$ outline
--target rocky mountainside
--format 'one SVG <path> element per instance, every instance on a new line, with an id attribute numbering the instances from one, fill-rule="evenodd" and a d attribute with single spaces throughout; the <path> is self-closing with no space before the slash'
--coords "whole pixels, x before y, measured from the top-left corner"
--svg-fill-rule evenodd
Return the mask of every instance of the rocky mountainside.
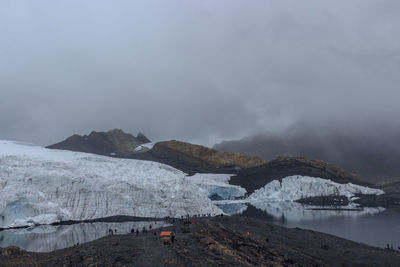
<path id="1" fill-rule="evenodd" d="M 361 182 L 357 175 L 348 172 L 335 165 L 318 160 L 314 160 L 300 157 L 280 157 L 259 166 L 243 170 L 236 176 L 232 177 L 230 183 L 244 187 L 250 193 L 259 188 L 274 180 L 281 180 L 286 177 L 296 175 L 315 177 L 319 177 L 324 179 L 328 179 L 341 184 L 352 182 L 352 183 L 369 185 Z"/>
<path id="2" fill-rule="evenodd" d="M 150 139 L 147 138 L 144 134 L 140 132 L 137 136 L 136 139 L 137 139 L 143 143 L 149 143 L 151 142 Z"/>
<path id="3" fill-rule="evenodd" d="M 130 154 L 134 153 L 136 147 L 144 143 L 151 142 L 148 138 L 141 133 L 136 137 L 119 129 L 116 129 L 105 132 L 96 132 L 94 131 L 87 135 L 82 136 L 78 135 L 74 135 L 61 142 L 49 146 L 46 148 L 67 150 L 91 153 L 110 156 L 125 157 L 129 156 Z"/>
<path id="4" fill-rule="evenodd" d="M 250 157 L 236 153 L 223 152 L 202 146 L 178 141 L 167 141 L 159 142 L 146 148 L 137 149 L 143 144 L 149 143 L 151 141 L 140 132 L 136 137 L 121 130 L 115 129 L 107 132 L 93 132 L 85 136 L 74 135 L 59 143 L 46 147 L 53 149 L 58 149 L 85 152 L 109 156 L 153 161 L 169 165 L 188 173 L 193 174 L 198 172 L 203 173 L 213 172 L 218 173 L 226 172 L 231 173 L 237 173 L 239 169 L 262 165 L 268 161 L 255 157 Z"/>
<path id="5" fill-rule="evenodd" d="M 147 152 L 151 160 L 167 164 L 189 173 L 202 172 L 232 172 L 236 173 L 240 169 L 258 166 L 266 163 L 267 161 L 257 157 L 249 157 L 241 154 L 224 152 L 202 146 L 173 140 L 175 141 L 171 141 L 159 142 L 155 144 L 151 150 Z"/>

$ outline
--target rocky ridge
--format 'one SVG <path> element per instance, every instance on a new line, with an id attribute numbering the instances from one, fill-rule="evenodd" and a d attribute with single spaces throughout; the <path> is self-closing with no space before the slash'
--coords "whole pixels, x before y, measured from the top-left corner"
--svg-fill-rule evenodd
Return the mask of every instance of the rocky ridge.
<path id="1" fill-rule="evenodd" d="M 239 169 L 258 166 L 268 162 L 258 157 L 249 157 L 241 154 L 217 151 L 217 150 L 185 142 L 175 141 L 168 141 L 158 142 L 150 149 L 136 149 L 141 145 L 151 142 L 144 134 L 140 133 L 135 138 L 132 134 L 125 133 L 121 130 L 115 129 L 107 132 L 93 132 L 88 135 L 81 136 L 79 135 L 74 135 L 61 142 L 46 147 L 52 149 L 58 149 L 85 152 L 109 156 L 154 161 L 172 166 L 189 174 L 209 172 L 222 173 L 222 172 L 237 173 Z"/>
<path id="2" fill-rule="evenodd" d="M 105 132 L 99 132 L 93 131 L 88 135 L 74 135 L 61 142 L 49 146 L 46 148 L 67 150 L 112 156 L 126 157 L 135 152 L 135 148 L 144 143 L 150 142 L 150 140 L 141 133 L 136 137 L 119 129 L 115 129 Z"/>
<path id="3" fill-rule="evenodd" d="M 261 165 L 268 162 L 258 157 L 251 157 L 235 153 L 224 152 L 198 145 L 190 144 L 190 143 L 173 140 L 174 141 L 157 142 L 149 152 L 147 152 L 152 160 L 167 164 L 191 174 L 198 172 L 231 172 L 235 173 L 244 168 L 252 167 Z"/>

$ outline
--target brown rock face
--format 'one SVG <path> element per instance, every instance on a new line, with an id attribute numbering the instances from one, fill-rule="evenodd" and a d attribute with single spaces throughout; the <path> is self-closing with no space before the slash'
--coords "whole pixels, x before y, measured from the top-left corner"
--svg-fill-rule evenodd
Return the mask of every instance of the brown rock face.
<path id="1" fill-rule="evenodd" d="M 357 175 L 348 172 L 335 165 L 319 160 L 308 159 L 301 157 L 280 157 L 263 165 L 245 170 L 241 171 L 237 176 L 231 178 L 230 183 L 240 185 L 246 188 L 249 193 L 251 193 L 255 190 L 264 186 L 273 180 L 280 180 L 288 176 L 297 175 L 316 177 L 327 179 L 340 183 L 347 183 L 352 182 L 358 184 L 367 184 L 361 182 Z"/>
<path id="2" fill-rule="evenodd" d="M 202 146 L 173 140 L 175 141 L 158 142 L 160 143 L 155 144 L 151 152 L 153 159 L 159 159 L 161 163 L 162 161 L 175 167 L 174 165 L 183 165 L 188 167 L 196 167 L 200 170 L 202 167 L 204 170 L 227 169 L 231 168 L 236 169 L 258 166 L 267 163 L 267 161 L 257 157 L 250 157 L 240 154 L 223 152 Z"/>

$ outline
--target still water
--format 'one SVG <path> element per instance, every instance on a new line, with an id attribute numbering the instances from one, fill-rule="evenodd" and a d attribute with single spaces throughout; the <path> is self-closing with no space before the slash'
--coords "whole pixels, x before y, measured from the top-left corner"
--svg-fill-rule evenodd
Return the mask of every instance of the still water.
<path id="1" fill-rule="evenodd" d="M 392 210 L 386 210 L 382 208 L 366 208 L 359 210 L 311 210 L 309 206 L 305 206 L 301 204 L 292 202 L 273 202 L 269 203 L 252 203 L 253 205 L 245 203 L 234 203 L 217 205 L 234 216 L 240 214 L 244 216 L 258 218 L 279 225 L 292 228 L 296 227 L 313 230 L 330 234 L 358 242 L 364 243 L 373 246 L 384 247 L 388 244 L 392 244 L 396 249 L 400 244 L 400 213 Z"/>
<path id="2" fill-rule="evenodd" d="M 387 243 L 392 244 L 396 249 L 400 244 L 400 212 L 378 208 L 366 208 L 354 211 L 346 210 L 312 210 L 308 207 L 298 203 L 288 202 L 254 203 L 250 204 L 237 201 L 231 202 L 217 205 L 227 213 L 233 215 L 239 215 L 256 218 L 287 227 L 298 227 L 331 234 L 358 242 L 380 247 L 384 247 Z M 149 224 L 156 228 L 169 225 L 165 222 L 152 222 L 96 223 L 85 223 L 55 226 L 46 225 L 29 228 L 0 231 L 0 247 L 17 246 L 28 251 L 41 252 L 47 252 L 70 247 L 75 244 L 89 242 L 107 235 L 110 229 L 117 229 L 118 234 L 130 233 L 131 229 L 141 229 L 144 225 L 148 230 Z"/>
<path id="3" fill-rule="evenodd" d="M 69 225 L 61 225 L 57 226 L 45 225 L 31 228 L 13 229 L 0 231 L 0 247 L 17 246 L 27 251 L 40 252 L 48 252 L 73 246 L 75 244 L 89 242 L 108 235 L 109 229 L 117 230 L 117 234 L 125 234 L 130 233 L 131 229 L 139 229 L 141 230 L 144 225 L 147 230 L 151 224 L 154 229 L 169 225 L 166 223 L 161 221 L 153 222 L 137 222 L 107 223 L 100 222 L 92 223 L 84 223 Z"/>

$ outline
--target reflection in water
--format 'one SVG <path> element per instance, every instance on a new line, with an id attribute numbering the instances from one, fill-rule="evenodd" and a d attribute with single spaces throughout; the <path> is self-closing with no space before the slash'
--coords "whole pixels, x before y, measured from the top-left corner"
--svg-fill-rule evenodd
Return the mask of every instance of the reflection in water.
<path id="1" fill-rule="evenodd" d="M 108 235 L 109 229 L 116 229 L 118 234 L 125 234 L 130 233 L 131 229 L 141 228 L 146 225 L 147 230 L 150 224 L 154 228 L 169 226 L 164 222 L 159 221 L 157 222 L 135 222 L 113 223 L 105 223 L 101 222 L 91 223 L 84 223 L 69 225 L 61 225 L 57 226 L 45 225 L 32 228 L 14 229 L 0 231 L 0 247 L 17 246 L 28 251 L 39 252 L 48 252 L 73 246 L 75 244 L 88 242 L 102 237 Z"/>
<path id="2" fill-rule="evenodd" d="M 386 209 L 382 208 L 364 208 L 359 210 L 329 209 L 319 209 L 315 210 L 311 208 L 318 208 L 315 206 L 304 205 L 296 202 L 284 201 L 278 201 L 276 202 L 252 202 L 252 205 L 257 208 L 276 218 L 283 218 L 289 221 L 294 221 L 315 220 L 326 219 L 330 217 L 341 217 L 345 216 L 356 217 L 365 215 L 370 213 L 370 215 L 379 213 Z"/>
<path id="3" fill-rule="evenodd" d="M 347 239 L 379 247 L 385 247 L 387 243 L 391 244 L 395 247 L 400 246 L 400 213 L 390 210 L 386 210 L 382 208 L 365 208 L 356 211 L 346 210 L 310 210 L 310 206 L 304 205 L 294 202 L 265 202 L 248 204 L 246 209 L 242 208 L 235 210 L 232 209 L 234 202 L 217 205 L 226 212 L 233 211 L 231 214 L 242 214 L 242 216 L 252 217 L 265 220 L 269 222 L 291 228 L 298 227 L 331 234 Z M 223 205 L 230 205 L 226 210 Z M 239 204 L 246 205 L 244 203 Z"/>
<path id="4" fill-rule="evenodd" d="M 216 204 L 223 212 L 229 215 L 242 214 L 247 208 L 248 207 L 246 203 L 229 203 L 225 204 Z"/>

